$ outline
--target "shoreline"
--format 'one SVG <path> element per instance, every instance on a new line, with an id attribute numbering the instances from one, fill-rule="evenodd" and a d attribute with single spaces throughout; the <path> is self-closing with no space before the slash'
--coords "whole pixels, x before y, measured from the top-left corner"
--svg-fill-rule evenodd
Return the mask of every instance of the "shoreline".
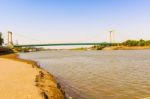
<path id="1" fill-rule="evenodd" d="M 101 50 L 149 50 L 150 48 L 150 46 L 132 46 L 134 47 L 128 46 L 109 46 L 111 47 L 106 47 L 103 49 Z"/>
<path id="2" fill-rule="evenodd" d="M 21 62 L 23 63 L 21 64 L 27 64 L 31 66 L 31 68 L 38 72 L 39 73 L 35 76 L 34 80 L 35 86 L 36 87 L 40 90 L 40 95 L 42 98 L 43 99 L 65 99 L 65 93 L 58 83 L 57 82 L 54 76 L 52 75 L 48 72 L 41 68 L 40 67 L 37 63 L 37 62 L 31 60 L 27 60 L 19 58 L 17 54 L 9 54 L 7 55 L 1 55 L 0 58 L 4 59 L 8 59 L 12 61 Z"/>
<path id="3" fill-rule="evenodd" d="M 106 50 L 106 51 L 109 50 L 107 51 L 112 50 L 150 50 L 150 46 L 122 46 L 118 45 L 120 46 L 113 46 L 101 47 L 97 49 L 97 48 L 90 47 L 86 48 L 78 48 L 70 49 L 68 50 L 81 51 L 86 51 L 93 50 L 99 51 L 103 50 L 101 51 Z"/>

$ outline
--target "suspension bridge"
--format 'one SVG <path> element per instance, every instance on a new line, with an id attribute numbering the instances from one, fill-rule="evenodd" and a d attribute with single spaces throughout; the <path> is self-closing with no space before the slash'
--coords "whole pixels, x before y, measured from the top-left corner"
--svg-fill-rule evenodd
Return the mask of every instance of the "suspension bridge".
<path id="1" fill-rule="evenodd" d="M 30 47 L 43 46 L 72 46 L 85 45 L 94 45 L 92 46 L 97 45 L 105 46 L 109 46 L 113 43 L 109 42 L 111 43 L 102 42 L 98 42 L 94 43 L 96 42 L 92 43 L 87 42 L 89 43 L 52 43 L 38 44 L 20 44 L 22 45 L 18 44 L 13 44 L 12 37 L 12 32 L 8 32 L 8 46 L 11 47 Z"/>
<path id="2" fill-rule="evenodd" d="M 54 44 L 34 44 L 20 45 L 12 45 L 15 47 L 28 47 L 41 46 L 70 46 L 83 45 L 95 45 L 108 46 L 112 44 L 108 43 L 56 43 Z"/>

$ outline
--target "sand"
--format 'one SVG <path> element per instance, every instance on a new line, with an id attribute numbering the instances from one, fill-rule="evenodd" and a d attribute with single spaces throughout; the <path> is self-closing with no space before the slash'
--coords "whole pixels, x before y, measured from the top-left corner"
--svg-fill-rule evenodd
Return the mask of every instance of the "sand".
<path id="1" fill-rule="evenodd" d="M 133 47 L 127 46 L 113 46 L 109 47 L 105 47 L 104 49 L 101 50 L 149 50 L 150 48 L 150 46 L 131 46 Z"/>
<path id="2" fill-rule="evenodd" d="M 0 99 L 64 99 L 64 97 L 63 93 L 57 84 L 57 83 L 53 76 L 49 74 L 49 73 L 42 69 L 37 67 L 35 64 L 31 64 L 31 62 L 25 61 L 21 61 L 18 59 L 12 59 L 4 58 L 0 58 Z"/>

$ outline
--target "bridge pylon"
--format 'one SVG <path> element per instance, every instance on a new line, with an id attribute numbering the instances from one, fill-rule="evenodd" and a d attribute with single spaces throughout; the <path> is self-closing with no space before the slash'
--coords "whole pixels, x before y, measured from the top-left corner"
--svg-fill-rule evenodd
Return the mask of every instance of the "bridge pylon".
<path id="1" fill-rule="evenodd" d="M 112 30 L 111 29 L 110 34 L 109 41 L 110 39 L 110 44 L 115 43 L 115 32 L 116 31 Z"/>
<path id="2" fill-rule="evenodd" d="M 8 31 L 8 41 L 7 45 L 9 48 L 13 48 L 14 47 L 13 42 L 12 38 L 13 40 L 12 35 L 13 33 L 10 31 Z"/>

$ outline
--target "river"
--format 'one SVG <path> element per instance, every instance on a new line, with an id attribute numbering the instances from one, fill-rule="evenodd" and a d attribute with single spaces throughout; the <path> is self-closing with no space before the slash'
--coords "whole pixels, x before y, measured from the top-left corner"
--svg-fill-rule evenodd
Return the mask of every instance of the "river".
<path id="1" fill-rule="evenodd" d="M 37 61 L 41 66 L 43 68 L 48 71 L 56 77 L 58 81 L 64 89 L 67 95 L 73 97 L 73 99 L 142 99 L 148 97 L 150 97 L 150 50 L 134 50 L 106 51 L 77 51 L 63 50 L 59 50 L 57 51 L 43 51 L 39 52 L 21 53 L 20 56 L 21 58 L 30 59 Z"/>

